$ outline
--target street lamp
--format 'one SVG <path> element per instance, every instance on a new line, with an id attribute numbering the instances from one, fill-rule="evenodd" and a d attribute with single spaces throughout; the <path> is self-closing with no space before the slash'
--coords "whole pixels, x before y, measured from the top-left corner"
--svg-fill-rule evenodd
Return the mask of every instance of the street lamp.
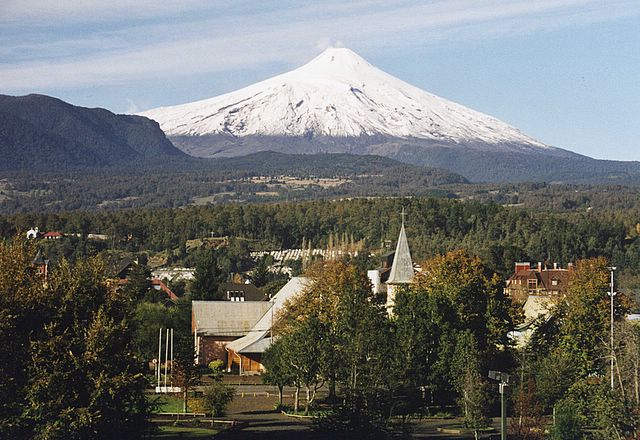
<path id="1" fill-rule="evenodd" d="M 510 378 L 508 374 L 503 372 L 496 371 L 490 370 L 488 375 L 490 379 L 495 380 L 499 382 L 499 390 L 501 397 L 501 440 L 506 440 L 506 411 L 505 388 L 508 386 Z"/>
<path id="2" fill-rule="evenodd" d="M 610 370 L 610 381 L 611 389 L 614 390 L 614 297 L 616 294 L 614 291 L 614 272 L 617 268 L 612 266 L 607 268 L 610 270 L 610 289 L 609 296 L 611 297 L 610 306 Z"/>

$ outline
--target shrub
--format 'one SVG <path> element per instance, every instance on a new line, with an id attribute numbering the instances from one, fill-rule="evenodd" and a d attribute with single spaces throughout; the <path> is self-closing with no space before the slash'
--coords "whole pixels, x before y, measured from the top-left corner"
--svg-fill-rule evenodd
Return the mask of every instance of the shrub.
<path id="1" fill-rule="evenodd" d="M 581 434 L 581 423 L 579 414 L 574 404 L 569 401 L 561 401 L 556 407 L 555 425 L 551 432 L 551 439 L 556 440 L 580 440 L 583 438 Z"/>
<path id="2" fill-rule="evenodd" d="M 223 372 L 224 362 L 220 360 L 212 360 L 208 365 L 208 367 L 211 372 L 210 376 L 215 380 L 219 380 L 222 378 Z"/>
<path id="3" fill-rule="evenodd" d="M 204 389 L 202 400 L 203 408 L 213 417 L 223 415 L 227 406 L 234 399 L 235 389 L 220 382 L 215 382 Z"/>

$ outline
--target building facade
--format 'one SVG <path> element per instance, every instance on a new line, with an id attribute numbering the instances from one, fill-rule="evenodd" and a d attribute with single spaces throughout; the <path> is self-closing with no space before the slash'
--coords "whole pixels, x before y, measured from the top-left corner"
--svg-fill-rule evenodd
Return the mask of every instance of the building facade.
<path id="1" fill-rule="evenodd" d="M 504 291 L 505 295 L 511 298 L 515 301 L 524 303 L 529 296 L 542 296 L 561 297 L 565 296 L 567 292 L 568 282 L 572 265 L 570 264 L 568 268 L 562 268 L 555 264 L 550 268 L 540 262 L 533 268 L 529 262 L 517 262 L 515 266 L 514 274 L 506 281 L 506 285 Z"/>

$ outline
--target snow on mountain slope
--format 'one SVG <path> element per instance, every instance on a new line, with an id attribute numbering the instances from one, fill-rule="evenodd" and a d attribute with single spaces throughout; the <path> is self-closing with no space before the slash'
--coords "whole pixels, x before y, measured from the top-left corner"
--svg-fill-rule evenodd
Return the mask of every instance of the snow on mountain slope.
<path id="1" fill-rule="evenodd" d="M 349 49 L 331 47 L 302 67 L 227 94 L 187 104 L 153 109 L 139 114 L 156 120 L 168 136 L 194 136 L 224 134 L 236 137 L 254 136 L 355 137 L 380 135 L 401 138 L 423 139 L 450 144 L 470 143 L 496 145 L 501 144 L 520 145 L 523 150 L 555 149 L 525 135 L 515 128 L 494 118 L 439 97 L 404 82 L 378 69 Z"/>

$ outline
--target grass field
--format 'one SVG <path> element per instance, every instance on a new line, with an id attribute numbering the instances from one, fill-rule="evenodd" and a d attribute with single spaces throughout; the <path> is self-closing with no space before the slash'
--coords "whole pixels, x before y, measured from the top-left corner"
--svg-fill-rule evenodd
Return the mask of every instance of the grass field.
<path id="1" fill-rule="evenodd" d="M 157 394 L 148 394 L 148 399 L 150 403 L 154 404 L 154 413 L 183 413 L 183 401 L 181 397 L 173 395 Z"/>

